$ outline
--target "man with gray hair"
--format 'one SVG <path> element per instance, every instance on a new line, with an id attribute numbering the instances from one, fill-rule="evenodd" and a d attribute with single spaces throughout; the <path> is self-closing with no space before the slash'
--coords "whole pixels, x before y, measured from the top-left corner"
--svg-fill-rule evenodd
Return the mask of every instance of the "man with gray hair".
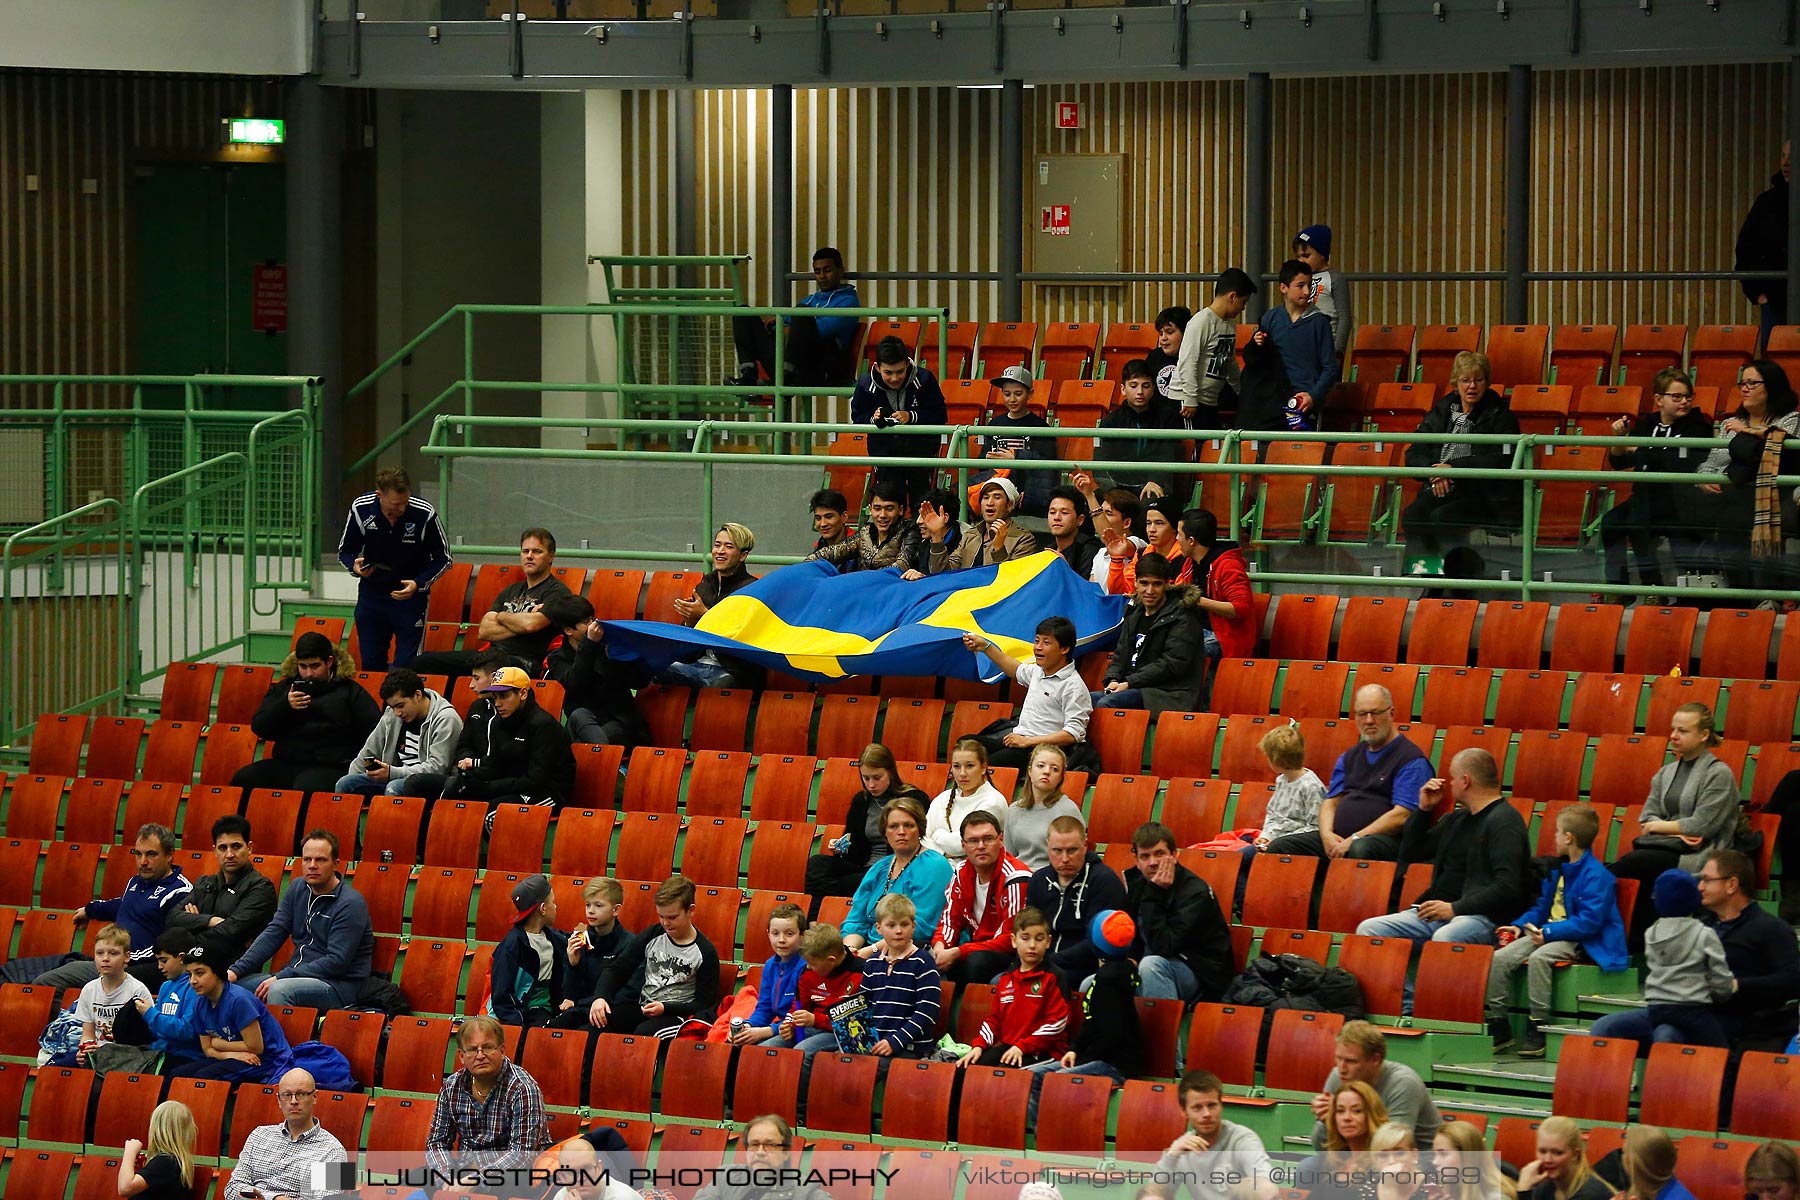
<path id="1" fill-rule="evenodd" d="M 260 1194 L 263 1200 L 321 1200 L 334 1192 L 314 1189 L 312 1167 L 317 1163 L 346 1163 L 352 1160 L 343 1145 L 315 1116 L 317 1085 L 311 1073 L 296 1067 L 280 1077 L 276 1095 L 283 1122 L 255 1127 L 249 1134 L 222 1195 L 232 1197 Z"/>
<path id="2" fill-rule="evenodd" d="M 136 863 L 136 873 L 120 898 L 92 901 L 73 911 L 74 921 L 78 927 L 95 918 L 114 923 L 130 933 L 132 950 L 128 971 L 154 993 L 165 980 L 155 961 L 154 945 L 165 926 L 167 915 L 185 904 L 193 886 L 174 864 L 173 855 L 178 846 L 176 836 L 168 827 L 148 822 L 138 829 L 131 853 Z M 34 984 L 62 988 L 79 987 L 99 977 L 91 958 L 83 958 L 61 964 L 34 977 Z"/>
<path id="3" fill-rule="evenodd" d="M 1319 812 L 1317 828 L 1277 838 L 1265 848 L 1267 853 L 1321 857 L 1395 860 L 1400 857 L 1402 827 L 1419 811 L 1421 790 L 1432 777 L 1431 764 L 1422 750 L 1397 731 L 1393 698 L 1387 687 L 1371 684 L 1356 690 L 1353 707 L 1361 741 L 1339 756 Z"/>
<path id="4" fill-rule="evenodd" d="M 1486 749 L 1468 748 L 1454 756 L 1444 778 L 1430 779 L 1420 790 L 1417 809 L 1407 821 L 1400 851 L 1405 862 L 1432 862 L 1432 882 L 1414 907 L 1399 913 L 1365 919 L 1357 928 L 1358 935 L 1406 938 L 1410 940 L 1493 944 L 1497 927 L 1521 911 L 1532 899 L 1531 849 L 1525 821 L 1502 797 L 1498 765 Z M 1434 825 L 1433 810 L 1447 798 L 1456 806 Z"/>

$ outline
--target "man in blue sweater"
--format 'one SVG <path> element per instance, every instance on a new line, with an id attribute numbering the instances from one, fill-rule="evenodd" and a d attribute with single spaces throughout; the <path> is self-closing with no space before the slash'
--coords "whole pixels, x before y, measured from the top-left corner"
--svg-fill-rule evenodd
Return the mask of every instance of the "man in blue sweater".
<path id="1" fill-rule="evenodd" d="M 1288 425 L 1294 429 L 1317 429 L 1323 407 L 1338 377 L 1339 367 L 1333 344 L 1330 317 L 1312 306 L 1312 273 L 1301 261 L 1291 259 L 1283 263 L 1278 276 L 1283 304 L 1264 313 L 1259 328 L 1268 332 L 1279 353 L 1286 376 L 1295 390 L 1288 413 Z"/>
<path id="2" fill-rule="evenodd" d="M 302 879 L 287 888 L 274 919 L 227 972 L 227 980 L 250 989 L 271 1008 L 285 1005 L 316 1008 L 322 1012 L 355 1004 L 372 971 L 373 931 L 366 902 L 339 873 L 339 840 L 328 830 L 316 829 L 306 835 L 301 847 Z M 295 953 L 286 966 L 271 974 L 260 971 L 283 942 L 292 939 Z"/>
<path id="3" fill-rule="evenodd" d="M 822 316 L 814 318 L 783 318 L 786 328 L 784 347 L 787 384 L 823 384 L 849 382 L 853 375 L 849 358 L 859 322 L 855 316 Z M 733 336 L 738 358 L 738 373 L 726 381 L 731 386 L 752 386 L 758 381 L 758 366 L 774 379 L 774 317 L 739 316 L 733 319 Z M 824 309 L 853 309 L 861 306 L 854 284 L 846 283 L 842 253 L 829 245 L 814 251 L 811 264 L 817 290 L 801 300 L 800 307 Z"/>
<path id="4" fill-rule="evenodd" d="M 130 934 L 132 948 L 128 971 L 153 992 L 164 980 L 154 961 L 154 943 L 163 931 L 167 914 L 184 905 L 193 886 L 173 863 L 177 835 L 163 826 L 149 822 L 138 829 L 132 852 L 138 868 L 121 897 L 94 901 L 74 910 L 74 922 L 78 927 L 93 919 L 115 923 Z M 35 977 L 34 984 L 62 988 L 78 988 L 100 977 L 90 957 L 64 963 Z"/>
<path id="5" fill-rule="evenodd" d="M 409 665 L 417 652 L 423 633 L 430 586 L 452 564 L 445 533 L 436 510 L 429 502 L 412 495 L 409 474 L 402 468 L 387 468 L 376 474 L 375 489 L 356 498 L 350 506 L 338 551 L 339 562 L 359 581 L 355 620 L 364 671 L 385 671 L 390 667 L 389 644 L 393 644 L 392 666 Z"/>

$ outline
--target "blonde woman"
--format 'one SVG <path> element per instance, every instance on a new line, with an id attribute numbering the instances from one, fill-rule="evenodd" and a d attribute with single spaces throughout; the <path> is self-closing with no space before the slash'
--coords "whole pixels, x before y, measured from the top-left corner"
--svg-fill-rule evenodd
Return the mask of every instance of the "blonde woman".
<path id="1" fill-rule="evenodd" d="M 1420 1162 L 1414 1131 L 1406 1126 L 1395 1122 L 1387 1122 L 1377 1127 L 1371 1136 L 1369 1148 L 1376 1175 L 1376 1182 L 1372 1194 L 1376 1200 L 1427 1200 L 1425 1185 L 1428 1177 Z"/>
<path id="2" fill-rule="evenodd" d="M 1005 809 L 1003 835 L 1006 851 L 1023 862 L 1035 872 L 1049 865 L 1047 842 L 1050 823 L 1059 817 L 1068 816 L 1084 822 L 1078 802 L 1069 798 L 1063 791 L 1066 774 L 1066 753 L 1058 746 L 1040 745 L 1034 748 L 1025 775 L 1021 780 L 1014 801 Z"/>
<path id="3" fill-rule="evenodd" d="M 121 1156 L 117 1186 L 119 1197 L 143 1197 L 147 1200 L 190 1200 L 194 1180 L 194 1150 L 198 1137 L 197 1123 L 188 1107 L 179 1101 L 165 1101 L 154 1109 L 149 1123 L 147 1144 L 134 1138 L 126 1141 Z M 137 1164 L 141 1152 L 146 1157 L 141 1169 Z"/>
<path id="4" fill-rule="evenodd" d="M 1377 1091 L 1367 1083 L 1356 1081 L 1342 1084 L 1333 1094 L 1327 1130 L 1326 1149 L 1333 1152 L 1361 1154 L 1367 1152 L 1374 1129 L 1387 1122 L 1387 1110 Z"/>
<path id="5" fill-rule="evenodd" d="M 1582 1129 L 1573 1119 L 1562 1116 L 1552 1116 L 1541 1123 L 1537 1134 L 1536 1157 L 1522 1169 L 1518 1183 L 1518 1194 L 1531 1200 L 1610 1200 L 1614 1190 L 1593 1172 L 1586 1158 L 1586 1149 Z"/>
<path id="6" fill-rule="evenodd" d="M 1434 1137 L 1432 1151 L 1434 1169 L 1444 1176 L 1455 1170 L 1462 1181 L 1453 1186 L 1433 1186 L 1430 1190 L 1435 1198 L 1446 1200 L 1514 1200 L 1516 1193 L 1515 1184 L 1500 1170 L 1498 1155 L 1488 1151 L 1482 1131 L 1470 1122 L 1455 1120 L 1443 1123 Z M 1479 1170 L 1479 1179 L 1469 1178 L 1470 1167 Z"/>
<path id="7" fill-rule="evenodd" d="M 1630 1182 L 1626 1194 L 1634 1200 L 1695 1200 L 1692 1192 L 1675 1177 L 1677 1162 L 1677 1147 L 1665 1131 L 1653 1126 L 1639 1125 L 1629 1130 L 1624 1141 L 1622 1163 Z"/>
<path id="8" fill-rule="evenodd" d="M 1472 528 L 1517 526 L 1519 488 L 1504 480 L 1457 479 L 1456 468 L 1508 469 L 1513 461 L 1513 443 L 1475 444 L 1459 439 L 1468 435 L 1518 435 L 1520 427 L 1506 400 L 1490 386 L 1491 370 L 1487 356 L 1466 350 L 1453 359 L 1449 392 L 1436 402 L 1417 427 L 1418 434 L 1443 434 L 1443 442 L 1419 442 L 1406 447 L 1405 462 L 1410 468 L 1435 468 L 1402 514 L 1407 559 L 1441 554 L 1447 543 L 1464 541 Z"/>

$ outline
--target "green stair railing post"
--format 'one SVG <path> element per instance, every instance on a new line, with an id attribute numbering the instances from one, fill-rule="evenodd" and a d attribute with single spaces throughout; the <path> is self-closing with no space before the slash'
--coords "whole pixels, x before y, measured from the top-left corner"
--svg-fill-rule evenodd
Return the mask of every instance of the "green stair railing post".
<path id="1" fill-rule="evenodd" d="M 715 462 L 707 456 L 701 463 L 703 473 L 702 539 L 697 545 L 704 545 L 709 548 L 715 525 L 714 487 L 715 481 Z M 696 454 L 709 455 L 713 448 L 712 443 L 715 426 L 713 421 L 703 421 L 695 431 L 693 444 Z"/>
<path id="2" fill-rule="evenodd" d="M 60 381 L 53 386 L 53 410 L 55 414 L 50 442 L 45 512 L 52 513 L 61 511 L 65 508 L 68 498 L 66 494 L 69 450 L 68 440 L 69 436 L 66 417 L 64 384 Z"/>
<path id="3" fill-rule="evenodd" d="M 464 415 L 471 417 L 474 413 L 474 391 L 472 385 L 475 379 L 474 352 L 474 313 L 466 308 L 463 313 L 463 372 L 462 387 L 464 402 Z"/>
<path id="4" fill-rule="evenodd" d="M 1520 599 L 1530 601 L 1534 572 L 1534 549 L 1539 516 L 1542 509 L 1542 494 L 1539 480 L 1527 475 L 1522 478 L 1522 533 Z M 1529 471 L 1535 459 L 1532 452 L 1536 444 L 1536 435 L 1527 434 L 1522 436 L 1514 451 L 1513 468 L 1519 471 Z"/>

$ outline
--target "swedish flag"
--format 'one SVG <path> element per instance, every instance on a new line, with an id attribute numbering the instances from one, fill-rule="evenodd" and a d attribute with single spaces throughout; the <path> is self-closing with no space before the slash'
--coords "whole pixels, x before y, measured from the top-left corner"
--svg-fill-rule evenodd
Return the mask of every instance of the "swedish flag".
<path id="1" fill-rule="evenodd" d="M 642 662 L 653 671 L 700 651 L 710 650 L 805 678 L 827 680 L 853 675 L 942 676 L 996 680 L 999 673 L 987 656 L 970 653 L 960 642 L 963 632 L 980 632 L 1020 661 L 1030 661 L 1035 626 L 1046 617 L 1061 615 L 1075 622 L 1079 652 L 1111 646 L 1121 622 L 1125 602 L 1077 575 L 1057 553 L 1044 551 L 1022 559 L 904 582 L 897 569 L 842 574 L 825 562 L 805 562 L 781 568 L 727 597 L 703 616 L 695 629 L 661 622 L 607 621 L 607 641 L 614 658 Z"/>

